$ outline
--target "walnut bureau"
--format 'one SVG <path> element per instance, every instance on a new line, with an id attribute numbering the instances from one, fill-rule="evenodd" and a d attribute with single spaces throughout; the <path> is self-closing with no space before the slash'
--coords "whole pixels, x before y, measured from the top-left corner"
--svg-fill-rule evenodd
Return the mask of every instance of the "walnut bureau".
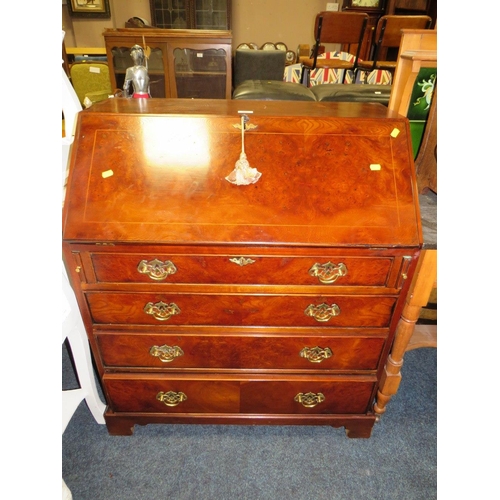
<path id="1" fill-rule="evenodd" d="M 101 102 L 79 113 L 63 212 L 63 256 L 82 314 L 108 406 L 105 417 L 109 434 L 131 435 L 136 424 L 166 423 L 331 425 L 345 427 L 348 437 L 369 437 L 377 417 L 372 407 L 422 245 L 422 234 L 408 120 L 379 104 L 167 99 L 116 99 Z M 241 186 L 228 181 L 244 148 L 249 165 L 262 174 L 256 182 Z"/>

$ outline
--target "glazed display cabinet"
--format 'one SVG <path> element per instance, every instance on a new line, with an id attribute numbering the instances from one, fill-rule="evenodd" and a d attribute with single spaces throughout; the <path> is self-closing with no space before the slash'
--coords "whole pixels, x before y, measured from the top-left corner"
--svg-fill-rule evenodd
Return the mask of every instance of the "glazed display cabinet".
<path id="1" fill-rule="evenodd" d="M 174 29 L 198 29 L 227 30 L 231 30 L 231 0 L 150 0 L 151 18 L 152 25 L 159 28 Z"/>
<path id="2" fill-rule="evenodd" d="M 184 98 L 231 99 L 231 67 L 232 35 L 230 31 L 210 30 L 195 30 L 124 28 L 122 29 L 106 29 L 103 34 L 110 71 L 111 84 L 113 89 L 123 89 L 126 69 L 134 64 L 130 56 L 130 50 L 133 45 L 137 44 L 143 47 L 149 47 L 148 71 L 150 78 L 151 97 Z"/>

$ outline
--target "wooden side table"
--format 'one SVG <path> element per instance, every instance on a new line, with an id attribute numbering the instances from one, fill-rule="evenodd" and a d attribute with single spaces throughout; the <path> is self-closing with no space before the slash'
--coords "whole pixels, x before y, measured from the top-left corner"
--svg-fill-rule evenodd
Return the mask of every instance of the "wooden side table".
<path id="1" fill-rule="evenodd" d="M 395 338 L 382 375 L 374 406 L 374 410 L 378 420 L 385 411 L 387 403 L 397 392 L 401 379 L 401 371 L 405 352 L 420 347 L 437 347 L 437 326 L 416 325 L 422 309 L 428 303 L 431 292 L 437 281 L 437 195 L 429 191 L 425 182 L 421 181 L 419 191 L 424 192 L 419 197 L 424 244 L 420 255 L 418 264 L 395 334 Z M 406 116 L 414 83 L 421 67 L 437 67 L 437 30 L 409 30 L 403 29 L 399 56 L 388 108 Z M 434 111 L 430 116 L 432 126 L 435 116 Z M 432 156 L 434 153 L 434 143 L 429 149 Z M 435 162 L 432 168 L 437 169 Z M 432 188 L 437 189 L 435 184 Z"/>
<path id="2" fill-rule="evenodd" d="M 424 245 L 420 255 L 417 267 L 395 334 L 394 342 L 386 363 L 381 379 L 374 408 L 378 421 L 386 409 L 386 405 L 397 392 L 401 381 L 401 369 L 403 365 L 405 352 L 414 349 L 424 347 L 437 347 L 437 325 L 416 325 L 423 307 L 427 305 L 432 289 L 437 286 L 437 247 L 436 230 L 437 196 L 431 193 L 419 197 L 421 212 Z"/>

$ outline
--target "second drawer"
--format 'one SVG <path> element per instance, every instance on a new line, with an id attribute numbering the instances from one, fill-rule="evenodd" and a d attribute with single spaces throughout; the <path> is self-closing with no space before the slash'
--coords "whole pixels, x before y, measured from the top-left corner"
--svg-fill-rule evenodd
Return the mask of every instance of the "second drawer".
<path id="1" fill-rule="evenodd" d="M 318 296 L 283 295 L 195 294 L 169 294 L 88 292 L 86 295 L 94 323 L 101 324 L 206 325 L 249 326 L 283 326 L 388 327 L 397 298 L 390 296 L 330 295 Z"/>

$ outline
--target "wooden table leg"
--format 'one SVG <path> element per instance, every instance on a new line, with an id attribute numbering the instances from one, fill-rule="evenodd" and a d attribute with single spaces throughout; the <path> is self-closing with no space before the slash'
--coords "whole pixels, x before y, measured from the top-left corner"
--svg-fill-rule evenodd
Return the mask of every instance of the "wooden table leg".
<path id="1" fill-rule="evenodd" d="M 436 282 L 437 270 L 437 249 L 422 250 L 411 287 L 396 330 L 394 342 L 382 376 L 374 407 L 378 419 L 386 410 L 386 405 L 397 392 L 401 379 L 401 368 L 403 364 L 405 354 L 415 330 L 415 325 L 419 317 L 421 309 L 428 303 L 430 294 Z M 430 339 L 424 346 L 437 346 L 436 339 Z"/>

